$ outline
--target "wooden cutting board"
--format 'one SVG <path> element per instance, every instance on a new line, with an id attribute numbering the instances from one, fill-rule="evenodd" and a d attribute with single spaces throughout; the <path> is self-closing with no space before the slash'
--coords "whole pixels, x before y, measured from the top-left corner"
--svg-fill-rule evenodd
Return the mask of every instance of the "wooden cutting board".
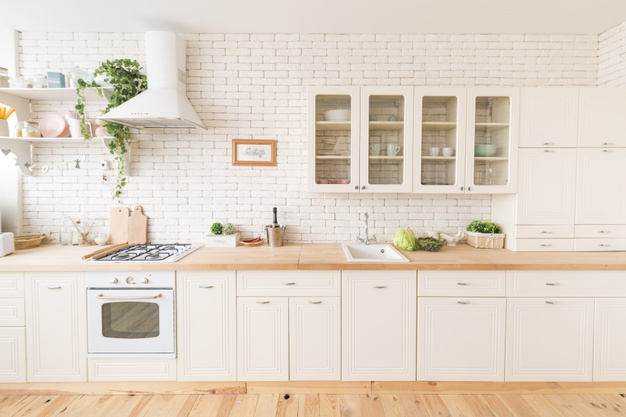
<path id="1" fill-rule="evenodd" d="M 141 205 L 136 205 L 129 219 L 128 228 L 128 244 L 143 244 L 147 243 L 147 225 L 148 219 L 143 213 Z"/>
<path id="2" fill-rule="evenodd" d="M 126 207 L 113 207 L 111 210 L 110 220 L 109 243 L 112 244 L 116 244 L 127 243 L 128 239 L 129 221 L 129 216 L 130 210 Z"/>

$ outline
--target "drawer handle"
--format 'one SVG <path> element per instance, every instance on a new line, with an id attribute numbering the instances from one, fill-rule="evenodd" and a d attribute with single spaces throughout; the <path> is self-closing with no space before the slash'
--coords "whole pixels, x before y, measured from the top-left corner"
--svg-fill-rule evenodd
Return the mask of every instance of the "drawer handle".
<path id="1" fill-rule="evenodd" d="M 557 282 L 556 282 L 547 282 L 546 285 L 549 286 L 557 286 L 561 284 Z"/>
<path id="2" fill-rule="evenodd" d="M 559 302 L 557 301 L 545 301 L 546 304 L 555 305 L 559 304 Z"/>
<path id="3" fill-rule="evenodd" d="M 309 304 L 322 304 L 322 301 L 309 301 Z"/>
<path id="4" fill-rule="evenodd" d="M 470 301 L 457 301 L 457 304 L 465 305 L 469 305 L 470 303 Z"/>
<path id="5" fill-rule="evenodd" d="M 379 289 L 384 289 L 388 287 L 386 286 L 375 286 L 372 288 Z"/>
<path id="6" fill-rule="evenodd" d="M 546 146 L 553 146 L 556 144 L 549 142 L 544 142 L 543 145 Z"/>
<path id="7" fill-rule="evenodd" d="M 546 234 L 550 234 L 553 232 L 551 231 L 542 231 L 539 233 Z"/>
<path id="8" fill-rule="evenodd" d="M 210 285 L 200 285 L 199 288 L 206 289 L 211 289 L 215 287 L 211 285 Z"/>
<path id="9" fill-rule="evenodd" d="M 540 247 L 552 247 L 552 244 L 540 244 Z"/>
<path id="10" fill-rule="evenodd" d="M 609 142 L 605 142 L 601 144 L 604 146 L 611 146 L 615 144 L 610 142 Z"/>
<path id="11" fill-rule="evenodd" d="M 60 286 L 50 286 L 46 287 L 50 290 L 54 290 L 61 289 L 63 288 Z"/>
<path id="12" fill-rule="evenodd" d="M 551 153 L 556 152 L 554 150 L 550 150 L 546 149 L 545 151 L 544 149 L 544 153 Z"/>
<path id="13" fill-rule="evenodd" d="M 609 230 L 601 230 L 599 231 L 597 232 L 601 234 L 607 234 L 612 232 Z"/>
<path id="14" fill-rule="evenodd" d="M 260 304 L 268 304 L 271 302 L 269 301 L 258 301 L 255 303 Z"/>
<path id="15" fill-rule="evenodd" d="M 282 285 L 288 286 L 292 286 L 296 284 L 295 282 L 283 282 Z"/>
<path id="16" fill-rule="evenodd" d="M 457 282 L 457 285 L 462 286 L 470 286 L 471 284 L 472 283 L 464 282 Z"/>
<path id="17" fill-rule="evenodd" d="M 611 153 L 615 151 L 611 149 L 610 149 L 603 149 L 602 152 L 605 153 Z"/>
<path id="18" fill-rule="evenodd" d="M 600 244 L 597 246 L 602 247 L 611 247 L 611 245 L 609 244 Z"/>

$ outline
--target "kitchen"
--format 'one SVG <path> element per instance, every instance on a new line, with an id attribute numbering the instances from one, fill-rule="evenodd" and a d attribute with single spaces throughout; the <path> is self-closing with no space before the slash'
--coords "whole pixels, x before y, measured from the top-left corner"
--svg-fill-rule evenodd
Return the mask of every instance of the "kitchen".
<path id="1" fill-rule="evenodd" d="M 621 86 L 623 62 L 615 58 L 617 45 L 623 40 L 624 26 L 617 24 L 592 34 L 471 34 L 436 34 L 436 30 L 423 34 L 366 34 L 324 33 L 211 33 L 180 31 L 187 44 L 187 94 L 208 130 L 204 131 L 142 130 L 134 134 L 129 179 L 120 202 L 128 208 L 140 203 L 149 218 L 148 241 L 202 243 L 213 222 L 233 222 L 244 237 L 258 236 L 270 219 L 272 207 L 279 206 L 279 223 L 288 225 L 287 239 L 293 243 L 331 243 L 353 241 L 363 234 L 363 212 L 370 215 L 370 233 L 387 242 L 399 227 L 411 227 L 417 232 L 436 230 L 454 233 L 474 219 L 491 217 L 491 196 L 487 194 L 341 193 L 307 193 L 307 88 L 318 85 L 450 86 L 561 87 Z M 57 234 L 66 215 L 95 223 L 94 227 L 105 230 L 111 202 L 111 183 L 103 183 L 101 161 L 110 157 L 103 146 L 95 140 L 88 144 L 40 143 L 34 149 L 34 160 L 50 170 L 23 179 L 23 233 Z M 24 77 L 50 70 L 65 71 L 77 66 L 92 69 L 104 60 L 126 55 L 145 64 L 144 32 L 29 30 L 19 33 L 19 70 Z M 277 165 L 273 167 L 232 166 L 232 139 L 277 139 Z M 34 105 L 34 118 L 73 107 L 73 101 L 47 102 Z M 74 160 L 80 159 L 80 168 L 75 168 Z M 99 104 L 90 104 L 95 114 Z"/>

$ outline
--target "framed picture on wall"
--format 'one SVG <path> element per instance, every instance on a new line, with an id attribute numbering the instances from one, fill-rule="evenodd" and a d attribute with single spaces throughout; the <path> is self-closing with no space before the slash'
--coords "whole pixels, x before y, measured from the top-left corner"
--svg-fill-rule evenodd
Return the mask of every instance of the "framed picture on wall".
<path id="1" fill-rule="evenodd" d="M 232 165 L 237 166 L 276 166 L 276 140 L 246 139 L 233 139 L 232 144 Z"/>

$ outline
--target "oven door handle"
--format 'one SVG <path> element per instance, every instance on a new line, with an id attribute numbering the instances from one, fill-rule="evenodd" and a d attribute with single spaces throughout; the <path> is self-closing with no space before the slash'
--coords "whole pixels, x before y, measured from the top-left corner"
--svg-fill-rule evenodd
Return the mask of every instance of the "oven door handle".
<path id="1" fill-rule="evenodd" d="M 154 296 L 139 297 L 133 296 L 123 297 L 117 296 L 119 297 L 109 297 L 102 295 L 104 294 L 99 294 L 97 298 L 99 299 L 108 300 L 149 300 L 154 299 L 161 298 L 164 296 L 160 293 Z"/>

